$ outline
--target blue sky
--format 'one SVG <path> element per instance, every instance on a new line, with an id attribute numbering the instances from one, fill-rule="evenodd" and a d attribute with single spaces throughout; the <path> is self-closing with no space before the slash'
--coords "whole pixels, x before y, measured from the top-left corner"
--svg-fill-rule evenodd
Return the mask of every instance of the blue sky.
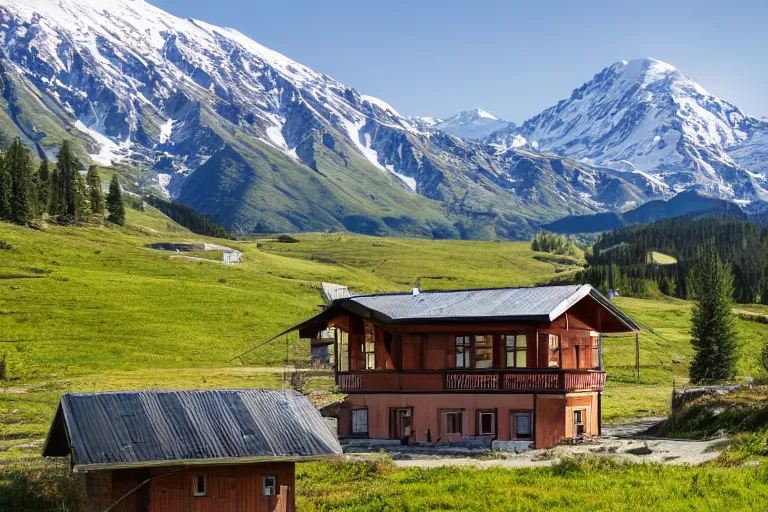
<path id="1" fill-rule="evenodd" d="M 651 56 L 670 63 L 720 97 L 757 116 L 768 116 L 768 29 L 768 1 L 694 1 L 677 0 L 632 2 L 595 0 L 568 1 L 456 0 L 374 0 L 269 0 L 147 0 L 153 4 L 180 17 L 189 17 L 238 29 L 256 41 L 366 93 L 387 101 L 405 115 L 446 116 L 468 108 L 482 107 L 506 119 L 519 122 L 570 95 L 572 90 L 615 61 Z"/>

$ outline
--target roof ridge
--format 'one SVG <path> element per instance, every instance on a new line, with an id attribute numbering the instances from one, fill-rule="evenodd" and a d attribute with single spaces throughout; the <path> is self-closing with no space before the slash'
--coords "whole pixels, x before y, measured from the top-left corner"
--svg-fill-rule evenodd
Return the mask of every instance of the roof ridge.
<path id="1" fill-rule="evenodd" d="M 578 288 L 585 285 L 581 284 L 572 284 L 568 285 L 540 285 L 528 286 L 506 287 L 491 287 L 469 288 L 453 289 L 431 290 L 426 290 L 420 289 L 420 294 L 455 293 L 463 292 L 486 291 L 517 290 L 522 290 L 546 288 L 570 288 L 568 287 Z M 404 291 L 402 292 L 373 293 L 356 295 L 350 298 L 376 297 L 395 296 L 405 296 L 412 295 L 413 291 Z M 335 300 L 344 301 L 350 299 L 348 298 L 337 299 Z"/>

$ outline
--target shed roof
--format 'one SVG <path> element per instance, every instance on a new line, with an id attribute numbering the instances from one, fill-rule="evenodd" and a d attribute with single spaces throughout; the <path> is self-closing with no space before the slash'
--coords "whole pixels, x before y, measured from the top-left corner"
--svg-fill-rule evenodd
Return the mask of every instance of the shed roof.
<path id="1" fill-rule="evenodd" d="M 226 464 L 257 462 L 317 460 L 342 454 L 339 443 L 316 409 L 306 397 L 295 391 L 248 389 L 241 390 L 142 391 L 103 393 L 67 394 L 62 397 L 43 451 L 44 456 L 72 456 L 75 470 L 114 469 L 133 467 Z"/>

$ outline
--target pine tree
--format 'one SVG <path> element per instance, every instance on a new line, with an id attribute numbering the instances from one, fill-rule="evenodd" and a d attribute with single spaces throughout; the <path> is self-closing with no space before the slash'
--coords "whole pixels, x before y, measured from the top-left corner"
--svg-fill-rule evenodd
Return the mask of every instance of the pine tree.
<path id="1" fill-rule="evenodd" d="M 0 152 L 0 220 L 11 220 L 11 206 L 12 182 L 11 175 L 8 168 L 6 154 Z"/>
<path id="2" fill-rule="evenodd" d="M 104 199 L 102 188 L 101 179 L 96 166 L 90 165 L 86 179 L 90 203 L 90 210 L 92 214 L 99 216 L 103 215 L 105 210 Z"/>
<path id="3" fill-rule="evenodd" d="M 82 191 L 78 183 L 79 170 L 81 166 L 80 162 L 74 154 L 69 141 L 64 141 L 60 150 L 58 157 L 57 168 L 59 175 L 59 186 L 63 201 L 62 210 L 62 214 L 67 217 L 70 222 L 78 222 L 82 216 L 83 208 L 83 199 L 80 195 Z"/>
<path id="4" fill-rule="evenodd" d="M 31 219 L 33 214 L 32 181 L 32 164 L 29 150 L 25 147 L 19 138 L 16 138 L 9 147 L 6 153 L 6 161 L 7 169 L 11 177 L 10 220 L 18 224 L 23 224 Z"/>
<path id="5" fill-rule="evenodd" d="M 58 216 L 63 215 L 65 211 L 64 188 L 62 177 L 57 167 L 54 168 L 50 176 L 50 197 L 48 205 L 48 213 L 52 216 Z"/>
<path id="6" fill-rule="evenodd" d="M 120 225 L 125 225 L 125 210 L 120 186 L 117 175 L 113 175 L 110 183 L 109 190 L 106 200 L 106 206 L 109 213 L 107 219 L 110 222 Z"/>
<path id="7" fill-rule="evenodd" d="M 43 160 L 38 168 L 37 177 L 37 200 L 39 213 L 48 212 L 52 193 L 52 184 L 50 168 L 48 160 Z"/>
<path id="8" fill-rule="evenodd" d="M 692 383 L 702 383 L 722 381 L 731 379 L 735 376 L 736 344 L 735 330 L 733 324 L 732 305 L 734 288 L 733 284 L 734 280 L 730 265 L 723 262 L 718 254 L 715 240 L 711 239 L 696 250 L 696 256 L 689 275 L 689 289 L 693 293 L 694 301 L 692 312 L 692 344 L 695 354 L 689 372 Z"/>

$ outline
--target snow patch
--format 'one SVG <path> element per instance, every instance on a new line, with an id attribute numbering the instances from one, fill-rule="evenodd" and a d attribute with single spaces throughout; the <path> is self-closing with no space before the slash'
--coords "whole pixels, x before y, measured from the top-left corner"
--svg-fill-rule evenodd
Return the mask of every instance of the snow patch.
<path id="1" fill-rule="evenodd" d="M 96 154 L 89 154 L 92 160 L 97 163 L 104 166 L 110 166 L 114 163 L 118 163 L 125 159 L 125 156 L 119 153 L 129 150 L 132 144 L 129 140 L 124 141 L 119 144 L 92 128 L 87 127 L 84 123 L 78 120 L 75 124 L 76 129 L 89 135 L 100 147 L 100 152 Z"/>
<path id="2" fill-rule="evenodd" d="M 168 142 L 172 136 L 174 121 L 171 117 L 167 122 L 160 126 L 160 144 L 164 144 Z"/>

